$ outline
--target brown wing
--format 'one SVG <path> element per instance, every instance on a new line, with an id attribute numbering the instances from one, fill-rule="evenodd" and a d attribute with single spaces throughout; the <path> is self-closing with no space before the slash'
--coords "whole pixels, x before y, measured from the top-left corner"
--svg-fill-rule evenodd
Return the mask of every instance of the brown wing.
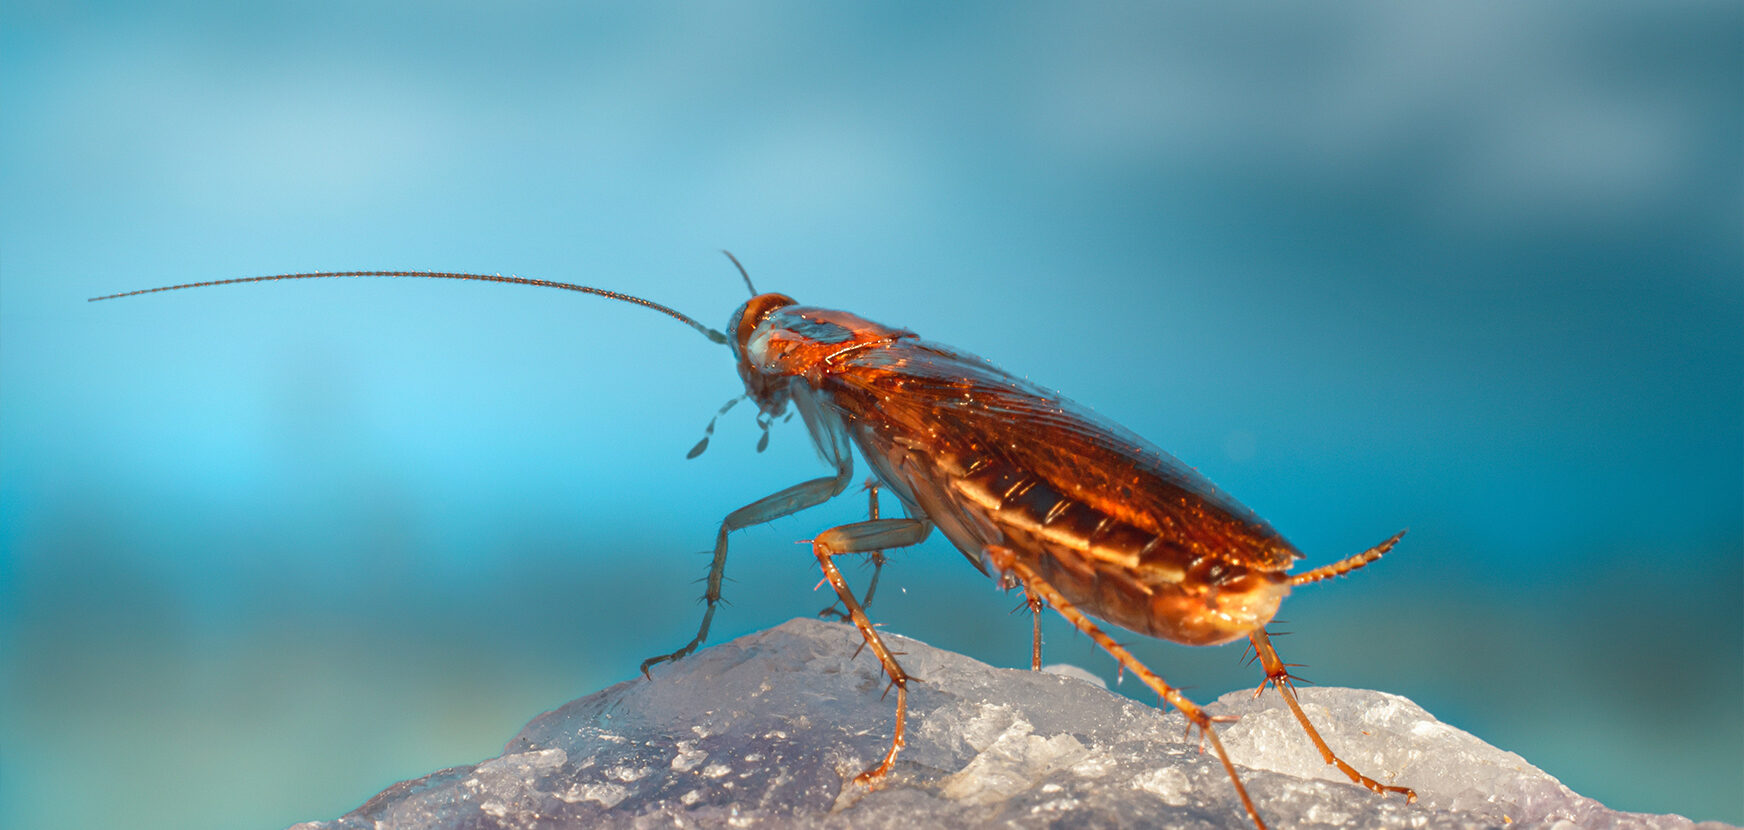
<path id="1" fill-rule="evenodd" d="M 980 456 L 997 457 L 1048 482 L 1054 489 L 1143 530 L 1245 566 L 1272 571 L 1284 571 L 1301 554 L 1258 516 L 1211 484 L 1206 478 L 1140 437 L 1049 390 L 1010 375 L 982 359 L 916 338 L 904 338 L 839 356 L 826 383 L 836 403 L 854 422 L 879 426 L 871 431 L 889 443 L 917 443 L 941 459 L 967 460 Z"/>

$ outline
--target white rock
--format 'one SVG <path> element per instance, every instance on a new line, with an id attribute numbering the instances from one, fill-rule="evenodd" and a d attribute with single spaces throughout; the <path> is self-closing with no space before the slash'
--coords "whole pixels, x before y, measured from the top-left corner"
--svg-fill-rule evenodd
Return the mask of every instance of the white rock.
<path id="1" fill-rule="evenodd" d="M 337 821 L 296 825 L 295 830 L 395 830 L 417 828 L 851 827 L 905 829 L 919 826 L 1252 828 L 1222 767 L 1184 735 L 1184 720 L 1060 674 L 991 668 L 972 659 L 887 633 L 910 674 L 925 681 L 911 685 L 909 743 L 884 785 L 871 792 L 851 781 L 887 749 L 895 697 L 881 700 L 885 679 L 851 626 L 796 619 L 661 667 L 652 681 L 638 678 L 569 703 L 530 722 L 498 758 L 395 785 Z M 1687 818 L 1615 812 L 1573 793 L 1523 759 L 1439 722 L 1405 698 L 1362 689 L 1306 688 L 1299 695 L 1310 717 L 1344 758 L 1380 781 L 1414 787 L 1420 799 L 1413 805 L 1356 787 L 1321 760 L 1277 694 L 1230 693 L 1208 707 L 1214 714 L 1242 716 L 1219 731 L 1263 815 L 1274 827 L 1455 828 L 1689 828 Z"/>

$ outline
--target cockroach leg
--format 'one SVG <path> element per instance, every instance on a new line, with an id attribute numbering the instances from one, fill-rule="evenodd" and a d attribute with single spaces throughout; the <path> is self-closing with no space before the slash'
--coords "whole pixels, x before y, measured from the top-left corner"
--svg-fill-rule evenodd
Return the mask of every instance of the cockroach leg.
<path id="1" fill-rule="evenodd" d="M 1407 803 L 1415 802 L 1417 794 L 1410 788 L 1382 784 L 1360 773 L 1347 763 L 1336 756 L 1309 720 L 1297 699 L 1287 665 L 1282 662 L 1273 646 L 1267 633 L 1262 628 L 1249 633 L 1249 638 L 1267 674 L 1267 682 L 1277 688 L 1327 764 L 1335 765 L 1353 781 L 1379 794 L 1398 793 L 1405 795 Z"/>
<path id="2" fill-rule="evenodd" d="M 1026 599 L 1026 604 L 1032 616 L 1033 633 L 1032 642 L 1032 671 L 1039 671 L 1042 667 L 1042 646 L 1041 613 L 1044 604 L 1040 597 L 1025 582 L 1023 586 Z"/>
<path id="3" fill-rule="evenodd" d="M 1179 691 L 1149 669 L 1128 651 L 1104 632 L 1071 602 L 1010 549 L 994 546 L 987 550 L 991 564 L 1001 572 L 1016 576 L 1027 591 L 1032 591 L 1117 660 L 1123 668 L 1130 671 L 1163 699 L 1181 712 L 1213 748 L 1230 779 L 1246 811 L 1259 830 L 1266 830 L 1266 825 L 1260 816 L 1225 749 L 1212 726 L 1214 719 Z"/>
<path id="4" fill-rule="evenodd" d="M 641 665 L 643 676 L 649 676 L 651 668 L 659 663 L 678 659 L 693 652 L 706 641 L 713 615 L 721 597 L 729 534 L 734 530 L 765 523 L 827 501 L 843 491 L 852 477 L 851 459 L 838 459 L 836 475 L 814 479 L 791 486 L 733 511 L 723 520 L 718 532 L 704 598 L 706 608 L 696 636 L 687 644 L 674 652 L 646 659 Z"/>
<path id="5" fill-rule="evenodd" d="M 872 550 L 868 555 L 873 567 L 873 572 L 869 580 L 866 591 L 861 601 L 863 609 L 869 607 L 879 582 L 882 568 L 887 560 L 884 550 Z M 869 520 L 880 520 L 879 494 L 881 487 L 877 478 L 869 478 L 863 487 L 868 492 L 868 512 Z"/>
<path id="6" fill-rule="evenodd" d="M 882 568 L 887 558 L 882 550 L 874 550 L 867 553 L 873 568 L 873 572 L 863 597 L 860 601 L 863 608 L 869 608 L 877 587 Z M 880 516 L 879 495 L 880 485 L 876 477 L 866 481 L 863 489 L 868 492 L 868 515 L 870 520 L 878 520 Z M 851 619 L 847 613 L 837 610 L 837 602 L 817 613 L 820 618 L 832 618 L 845 622 Z"/>
<path id="7" fill-rule="evenodd" d="M 835 590 L 849 617 L 880 662 L 897 694 L 895 721 L 891 745 L 881 763 L 855 777 L 856 784 L 874 784 L 890 771 L 905 741 L 908 676 L 884 643 L 833 561 L 835 555 L 919 544 L 931 532 L 931 524 L 921 519 L 875 519 L 833 528 L 818 535 L 813 541 L 813 548 L 827 579 Z"/>
<path id="8" fill-rule="evenodd" d="M 1017 587 L 1023 587 L 1025 596 L 1024 601 L 1012 609 L 1011 613 L 1015 614 L 1020 610 L 1027 610 L 1032 615 L 1032 671 L 1039 671 L 1042 666 L 1042 645 L 1040 613 L 1046 604 L 1037 595 L 1014 576 L 1010 574 L 1002 574 L 999 578 L 999 589 L 1007 591 Z"/>

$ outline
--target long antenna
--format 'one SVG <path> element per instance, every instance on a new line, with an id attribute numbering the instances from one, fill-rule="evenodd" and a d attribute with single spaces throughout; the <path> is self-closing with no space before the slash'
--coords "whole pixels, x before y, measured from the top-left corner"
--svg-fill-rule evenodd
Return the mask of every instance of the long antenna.
<path id="1" fill-rule="evenodd" d="M 512 276 L 430 271 L 342 271 L 284 274 L 236 278 L 199 282 L 130 291 L 90 298 L 91 302 L 159 292 L 223 285 L 297 279 L 366 277 L 398 277 L 463 280 L 508 283 L 561 289 L 596 295 L 643 306 L 667 315 L 687 324 L 715 343 L 726 344 L 726 336 L 669 307 L 634 296 L 608 290 L 562 282 Z"/>
<path id="2" fill-rule="evenodd" d="M 747 271 L 734 254 L 727 250 L 723 249 L 722 253 L 726 255 L 732 262 L 738 270 L 753 297 L 759 295 L 752 283 Z"/>

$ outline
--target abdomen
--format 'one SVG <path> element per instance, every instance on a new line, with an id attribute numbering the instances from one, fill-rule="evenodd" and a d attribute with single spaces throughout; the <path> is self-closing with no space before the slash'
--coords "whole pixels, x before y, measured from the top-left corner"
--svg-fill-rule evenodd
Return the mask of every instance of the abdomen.
<path id="1" fill-rule="evenodd" d="M 1202 542 L 1173 539 L 1117 517 L 1115 512 L 1065 494 L 1066 488 L 990 453 L 962 454 L 902 447 L 899 440 L 887 449 L 858 440 L 869 462 L 913 510 L 923 512 L 957 548 L 986 571 L 988 547 L 1001 546 L 1010 550 L 1086 613 L 1135 632 L 1190 645 L 1214 645 L 1241 637 L 1269 621 L 1289 589 L 1282 572 L 1258 569 L 1239 562 L 1240 552 L 1209 550 Z"/>

